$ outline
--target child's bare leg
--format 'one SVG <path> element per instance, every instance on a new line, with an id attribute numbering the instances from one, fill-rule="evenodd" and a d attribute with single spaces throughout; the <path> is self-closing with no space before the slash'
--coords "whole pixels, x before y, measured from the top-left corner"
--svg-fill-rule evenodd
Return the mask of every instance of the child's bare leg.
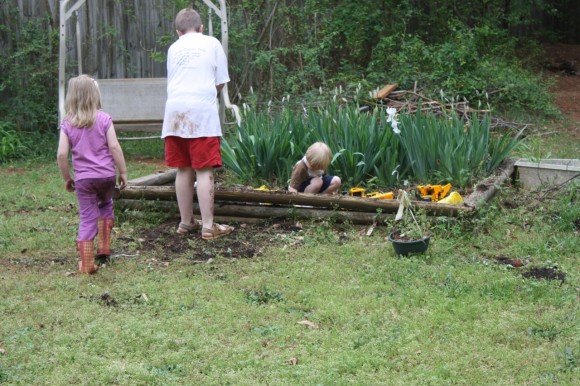
<path id="1" fill-rule="evenodd" d="M 190 167 L 180 167 L 177 171 L 175 182 L 176 195 L 182 223 L 189 224 L 193 224 L 193 200 L 194 186 L 193 186 L 195 174 L 194 170 Z"/>
<path id="2" fill-rule="evenodd" d="M 212 228 L 214 216 L 214 186 L 213 169 L 209 168 L 196 170 L 197 178 L 197 193 L 200 209 L 202 220 L 203 228 Z"/>
<path id="3" fill-rule="evenodd" d="M 318 177 L 315 177 L 310 180 L 310 184 L 304 189 L 304 193 L 319 193 L 320 189 L 322 186 L 323 182 L 322 178 Z"/>
<path id="4" fill-rule="evenodd" d="M 338 191 L 341 186 L 341 180 L 339 177 L 335 176 L 332 179 L 330 184 L 327 189 L 324 190 L 323 194 L 325 194 L 329 195 L 333 194 L 337 191 Z"/>

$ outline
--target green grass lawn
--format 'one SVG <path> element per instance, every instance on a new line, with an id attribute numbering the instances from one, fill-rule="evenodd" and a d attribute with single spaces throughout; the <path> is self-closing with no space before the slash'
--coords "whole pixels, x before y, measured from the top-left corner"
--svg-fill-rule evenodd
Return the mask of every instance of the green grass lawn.
<path id="1" fill-rule="evenodd" d="M 537 195 L 507 186 L 491 204 L 472 219 L 433 218 L 433 241 L 426 255 L 398 259 L 385 238 L 389 229 L 380 226 L 368 237 L 365 227 L 322 221 L 302 224 L 295 232 L 276 232 L 275 224 L 266 224 L 271 230 L 265 235 L 253 224 L 238 224 L 233 236 L 215 241 L 223 252 L 230 245 L 260 244 L 258 255 L 232 259 L 228 253 L 214 254 L 202 261 L 192 257 L 213 245 L 192 236 L 185 249 L 145 247 L 143 232 L 174 222 L 176 213 L 118 213 L 113 237 L 114 261 L 93 276 L 74 275 L 77 258 L 74 245 L 78 221 L 75 196 L 65 191 L 53 159 L 43 163 L 2 166 L 0 196 L 0 384 L 15 385 L 107 384 L 288 385 L 466 384 L 470 385 L 547 384 L 572 385 L 579 381 L 580 340 L 578 320 L 580 195 L 577 188 Z M 523 274 L 534 268 L 555 268 L 566 275 L 565 281 L 527 278 Z M 148 174 L 160 167 L 128 155 L 130 178 Z M 521 260 L 525 265 L 518 269 L 499 261 L 501 257 Z M 169 231 L 162 242 L 167 246 L 181 241 Z"/>

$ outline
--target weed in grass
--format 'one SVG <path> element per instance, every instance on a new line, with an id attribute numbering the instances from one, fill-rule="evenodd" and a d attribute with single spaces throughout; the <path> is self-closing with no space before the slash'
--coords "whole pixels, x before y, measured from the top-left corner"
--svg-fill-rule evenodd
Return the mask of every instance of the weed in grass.
<path id="1" fill-rule="evenodd" d="M 437 238 L 449 238 L 449 239 L 461 237 L 465 234 L 464 233 L 460 219 L 452 217 L 442 216 L 438 216 L 434 218 L 429 227 L 430 231 L 431 231 L 437 235 Z"/>
<path id="2" fill-rule="evenodd" d="M 282 327 L 277 325 L 271 325 L 273 326 L 256 327 L 251 329 L 251 332 L 257 334 L 262 337 L 276 334 L 276 333 L 282 329 Z"/>
<path id="3" fill-rule="evenodd" d="M 532 327 L 528 327 L 528 333 L 529 335 L 538 337 L 543 339 L 547 339 L 551 341 L 555 340 L 558 336 L 568 329 L 567 327 L 563 327 L 552 323 L 548 323 L 544 324 L 534 322 Z"/>
<path id="4" fill-rule="evenodd" d="M 311 233 L 310 237 L 305 237 L 305 245 L 315 245 L 321 243 L 335 242 L 338 240 L 331 222 L 329 221 L 322 221 L 310 229 Z"/>
<path id="5" fill-rule="evenodd" d="M 155 366 L 148 364 L 144 366 L 146 370 L 150 372 L 153 376 L 163 376 L 169 373 L 174 374 L 183 374 L 184 372 L 180 364 L 164 364 L 159 366 Z"/>
<path id="6" fill-rule="evenodd" d="M 556 355 L 561 359 L 562 363 L 560 370 L 566 372 L 575 372 L 578 368 L 580 364 L 580 356 L 577 350 L 575 351 L 571 346 L 565 346 L 562 352 L 560 352 Z"/>
<path id="7" fill-rule="evenodd" d="M 266 287 L 262 290 L 248 290 L 244 291 L 246 300 L 249 303 L 253 304 L 262 305 L 271 303 L 276 302 L 283 302 L 286 300 L 282 293 L 275 291 L 273 291 Z"/>
<path id="8" fill-rule="evenodd" d="M 454 278 L 451 272 L 448 272 L 445 279 L 444 284 L 444 289 L 447 296 L 454 298 L 459 298 L 466 294 L 469 290 L 469 287 Z"/>

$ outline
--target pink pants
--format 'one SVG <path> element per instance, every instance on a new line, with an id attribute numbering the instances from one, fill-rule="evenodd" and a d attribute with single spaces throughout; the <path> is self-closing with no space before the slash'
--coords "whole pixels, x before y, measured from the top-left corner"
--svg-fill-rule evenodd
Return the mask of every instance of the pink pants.
<path id="1" fill-rule="evenodd" d="M 80 218 L 77 241 L 82 241 L 93 240 L 97 234 L 97 223 L 99 218 L 114 218 L 113 207 L 113 197 L 116 177 L 109 177 L 107 178 L 92 178 L 75 181 L 75 189 L 79 205 L 79 214 Z"/>

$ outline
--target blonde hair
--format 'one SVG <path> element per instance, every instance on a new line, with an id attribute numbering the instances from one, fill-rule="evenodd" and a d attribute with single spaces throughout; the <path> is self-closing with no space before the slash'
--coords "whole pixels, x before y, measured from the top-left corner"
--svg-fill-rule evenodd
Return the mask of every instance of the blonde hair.
<path id="1" fill-rule="evenodd" d="M 72 125 L 81 128 L 89 128 L 94 125 L 96 118 L 97 112 L 101 107 L 101 95 L 97 84 L 95 80 L 87 75 L 80 75 L 69 80 L 65 105 L 66 119 L 67 117 Z"/>
<path id="2" fill-rule="evenodd" d="M 330 163 L 332 154 L 329 146 L 322 142 L 316 142 L 309 147 L 306 152 L 305 157 L 311 169 L 319 169 L 326 170 Z"/>
<path id="3" fill-rule="evenodd" d="M 199 13 L 191 8 L 185 8 L 180 11 L 176 16 L 175 21 L 175 29 L 184 34 L 187 32 L 192 31 L 199 32 L 202 24 L 201 19 Z"/>

